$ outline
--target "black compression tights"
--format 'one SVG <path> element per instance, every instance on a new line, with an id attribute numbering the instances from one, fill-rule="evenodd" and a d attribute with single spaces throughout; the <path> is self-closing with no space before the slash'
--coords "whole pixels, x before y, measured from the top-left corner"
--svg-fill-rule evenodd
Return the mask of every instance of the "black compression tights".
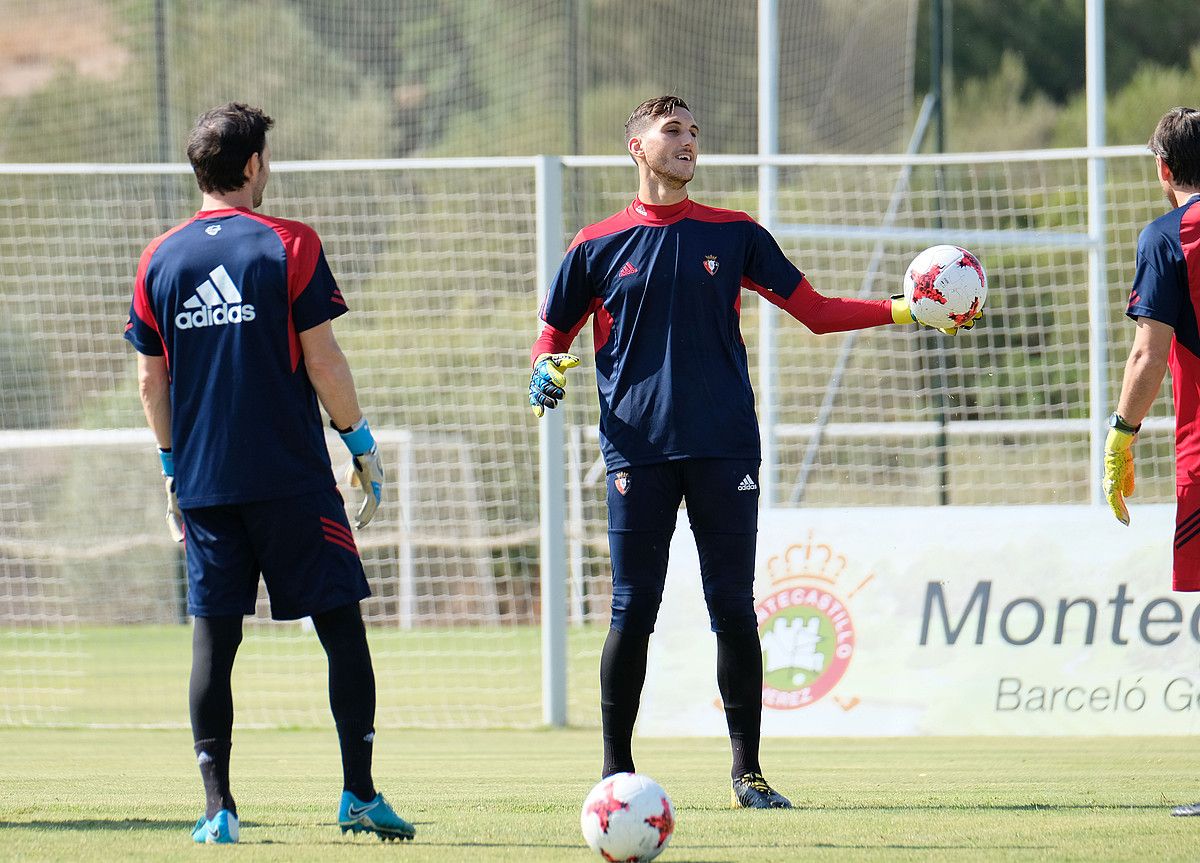
<path id="1" fill-rule="evenodd" d="M 371 773 L 376 702 L 376 690 L 371 657 L 358 603 L 356 602 L 313 616 L 314 627 L 328 658 L 329 667 L 328 678 L 330 706 L 337 728 L 341 750 L 345 789 L 355 794 L 360 800 L 369 801 L 376 796 Z"/>
<path id="2" fill-rule="evenodd" d="M 233 664 L 242 636 L 242 617 L 237 615 L 209 618 L 195 618 L 193 633 L 193 657 L 189 688 L 189 705 L 196 754 L 206 793 L 206 818 L 213 818 L 220 809 L 226 809 L 236 814 L 236 807 L 229 787 L 229 768 L 233 714 L 231 675 Z"/>
<path id="3" fill-rule="evenodd" d="M 366 802 L 375 797 L 371 773 L 376 697 L 373 667 L 358 603 L 353 603 L 313 616 L 314 627 L 328 658 L 329 699 L 341 746 L 344 787 Z M 190 712 L 194 739 L 201 760 L 211 816 L 220 808 L 234 809 L 229 789 L 228 766 L 233 717 L 231 682 L 232 668 L 242 636 L 242 616 L 195 618 L 193 638 L 193 660 L 189 693 Z"/>
<path id="4" fill-rule="evenodd" d="M 635 768 L 631 750 L 631 741 L 646 673 L 649 633 L 610 629 L 602 653 L 600 671 L 603 750 L 602 778 L 620 772 L 633 772 Z"/>
<path id="5" fill-rule="evenodd" d="M 736 778 L 746 773 L 760 773 L 759 755 L 762 697 L 762 653 L 757 631 L 752 621 L 749 625 L 729 628 L 717 633 L 717 682 L 724 706 L 732 751 L 732 776 Z"/>
<path id="6" fill-rule="evenodd" d="M 231 687 L 231 675 L 235 657 L 242 638 L 242 617 L 238 615 L 194 619 L 192 665 L 189 690 L 189 702 L 194 741 L 214 739 L 227 741 L 231 739 L 233 719 L 233 707 Z"/>
<path id="7" fill-rule="evenodd" d="M 732 751 L 732 774 L 735 778 L 749 772 L 761 772 L 759 761 L 762 672 L 761 650 L 756 630 L 752 623 L 741 626 L 730 626 L 717 634 L 717 681 L 724 705 Z M 602 653 L 600 670 L 603 747 L 602 777 L 618 772 L 634 772 L 631 741 L 645 678 L 649 634 L 610 629 Z"/>

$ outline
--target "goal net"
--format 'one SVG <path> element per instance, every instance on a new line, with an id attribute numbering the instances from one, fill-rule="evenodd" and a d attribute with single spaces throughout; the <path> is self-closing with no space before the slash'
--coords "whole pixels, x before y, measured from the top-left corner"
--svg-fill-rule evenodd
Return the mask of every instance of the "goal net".
<path id="1" fill-rule="evenodd" d="M 622 120 L 641 99 L 670 91 L 687 99 L 700 119 L 706 156 L 693 193 L 706 203 L 758 213 L 758 163 L 742 154 L 757 149 L 757 6 L 716 0 L 518 0 L 502 3 L 376 0 L 214 0 L 0 0 L 5 26 L 0 38 L 0 235 L 0 724 L 184 725 L 188 644 L 181 551 L 167 540 L 156 458 L 138 404 L 131 352 L 120 337 L 138 254 L 149 240 L 196 209 L 195 183 L 179 162 L 193 117 L 229 98 L 261 105 L 277 119 L 267 211 L 314 224 L 354 313 L 336 324 L 391 473 L 386 506 L 359 539 L 374 596 L 364 605 L 378 670 L 381 725 L 530 726 L 541 721 L 536 425 L 524 402 L 537 273 L 535 153 L 620 153 Z M 1095 478 L 1088 475 L 1086 169 L 1082 153 L 967 157 L 937 166 L 867 155 L 901 149 L 911 128 L 916 0 L 778 2 L 779 151 L 841 153 L 779 167 L 774 228 L 788 254 L 829 294 L 887 296 L 912 254 L 942 238 L 980 253 L 994 285 L 984 327 L 953 342 L 897 331 L 816 338 L 788 320 L 778 322 L 773 378 L 754 385 L 774 391 L 777 504 L 809 506 L 1085 502 Z M 576 344 L 586 359 L 568 405 L 569 719 L 597 723 L 596 664 L 607 621 L 609 581 L 587 334 Z M 302 625 L 269 623 L 261 604 L 236 668 L 239 723 L 272 726 L 328 723 L 321 650 Z M 1145 156 L 1113 150 L 1108 169 L 1111 357 L 1122 357 L 1129 331 L 1120 318 L 1138 228 L 1160 210 Z M 625 205 L 635 184 L 628 159 L 566 162 L 561 240 Z M 1139 499 L 1170 499 L 1170 425 L 1155 417 L 1139 448 Z M 755 357 L 763 307 L 748 297 L 742 331 Z"/>
<path id="2" fill-rule="evenodd" d="M 540 719 L 536 424 L 524 401 L 537 295 L 535 221 L 540 206 L 532 159 L 343 165 L 277 164 L 268 211 L 309 221 L 317 230 L 354 313 L 336 323 L 391 474 L 387 503 L 359 539 L 374 596 L 363 604 L 380 676 L 380 725 L 532 725 Z M 911 159 L 907 190 L 886 231 L 880 229 L 905 159 L 821 157 L 780 168 L 777 232 L 786 251 L 824 293 L 881 297 L 893 293 L 908 258 L 932 236 L 972 246 L 988 268 L 991 290 L 984 325 L 951 341 L 886 328 L 862 333 L 839 368 L 843 336 L 816 337 L 785 319 L 775 335 L 779 503 L 810 506 L 1085 503 L 1089 498 L 1086 216 L 1086 171 L 1083 153 L 963 156 L 940 166 Z M 163 223 L 195 206 L 190 176 L 179 167 L 6 167 L 0 228 L 0 649 L 0 723 L 176 725 L 185 723 L 187 650 L 181 551 L 167 539 L 157 461 L 138 406 L 133 358 L 121 337 L 137 253 Z M 586 360 L 566 405 L 571 609 L 569 714 L 573 723 L 596 721 L 595 662 L 606 625 L 610 584 L 587 333 L 576 346 Z M 327 722 L 322 654 L 303 625 L 269 623 L 262 605 L 238 662 L 239 723 L 307 726 Z M 1131 329 L 1122 318 L 1139 228 L 1161 211 L 1148 156 L 1114 149 L 1108 159 L 1110 388 L 1114 396 Z M 562 238 L 628 203 L 632 167 L 567 160 Z M 706 203 L 756 212 L 756 159 L 731 156 L 701 170 L 693 195 Z M 1171 425 L 1161 414 L 1148 423 L 1139 452 L 1139 500 L 1171 500 Z M 761 302 L 743 306 L 743 335 L 755 357 Z M 339 442 L 330 442 L 335 464 L 345 463 Z"/>

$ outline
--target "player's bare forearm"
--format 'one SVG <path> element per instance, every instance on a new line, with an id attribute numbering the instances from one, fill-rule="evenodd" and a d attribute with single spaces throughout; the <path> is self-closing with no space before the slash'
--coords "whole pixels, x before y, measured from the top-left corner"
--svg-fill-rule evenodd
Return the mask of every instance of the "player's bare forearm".
<path id="1" fill-rule="evenodd" d="M 331 322 L 326 322 L 299 334 L 306 370 L 319 400 L 338 430 L 350 428 L 362 417 L 352 373 L 348 362 L 333 334 Z"/>
<path id="2" fill-rule="evenodd" d="M 1129 425 L 1140 425 L 1150 409 L 1159 392 L 1167 367 L 1174 330 L 1166 324 L 1146 318 L 1139 318 L 1133 346 L 1126 364 L 1117 412 Z"/>
<path id="3" fill-rule="evenodd" d="M 153 433 L 160 448 L 168 449 L 172 446 L 171 427 L 170 381 L 165 358 L 161 356 L 149 356 L 138 353 L 138 366 L 139 395 L 148 424 Z"/>

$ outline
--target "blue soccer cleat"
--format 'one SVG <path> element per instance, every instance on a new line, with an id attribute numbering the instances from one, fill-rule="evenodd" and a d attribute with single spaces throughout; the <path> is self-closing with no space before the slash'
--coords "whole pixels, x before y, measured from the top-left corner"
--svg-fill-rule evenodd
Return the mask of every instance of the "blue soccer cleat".
<path id="1" fill-rule="evenodd" d="M 375 833 L 382 840 L 412 840 L 415 835 L 415 827 L 397 815 L 382 794 L 377 794 L 371 802 L 363 802 L 350 791 L 343 791 L 340 803 L 338 821 L 343 833 L 349 831 Z"/>
<path id="2" fill-rule="evenodd" d="M 239 838 L 239 823 L 237 815 L 223 808 L 210 820 L 202 816 L 197 822 L 192 832 L 193 841 L 200 844 L 228 844 L 237 843 Z"/>

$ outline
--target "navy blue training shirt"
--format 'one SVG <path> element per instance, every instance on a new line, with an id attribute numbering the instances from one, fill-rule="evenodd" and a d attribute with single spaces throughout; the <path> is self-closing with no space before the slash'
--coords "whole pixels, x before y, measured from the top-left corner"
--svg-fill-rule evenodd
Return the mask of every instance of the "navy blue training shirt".
<path id="1" fill-rule="evenodd" d="M 141 354 L 166 357 L 170 380 L 173 450 L 179 506 L 189 508 L 282 498 L 328 488 L 334 483 L 316 396 L 302 361 L 299 333 L 346 313 L 347 308 L 326 261 L 317 233 L 306 225 L 237 208 L 202 212 L 154 240 L 141 255 L 125 337 Z"/>
<path id="2" fill-rule="evenodd" d="M 741 290 L 752 289 L 777 305 L 785 305 L 803 281 L 803 274 L 787 259 L 771 235 L 744 213 L 703 206 L 688 199 L 676 205 L 654 206 L 635 201 L 622 212 L 578 232 L 540 309 L 540 319 L 569 343 L 592 314 L 600 408 L 600 439 L 607 470 L 687 458 L 760 458 L 760 440 L 745 346 L 740 333 Z"/>

